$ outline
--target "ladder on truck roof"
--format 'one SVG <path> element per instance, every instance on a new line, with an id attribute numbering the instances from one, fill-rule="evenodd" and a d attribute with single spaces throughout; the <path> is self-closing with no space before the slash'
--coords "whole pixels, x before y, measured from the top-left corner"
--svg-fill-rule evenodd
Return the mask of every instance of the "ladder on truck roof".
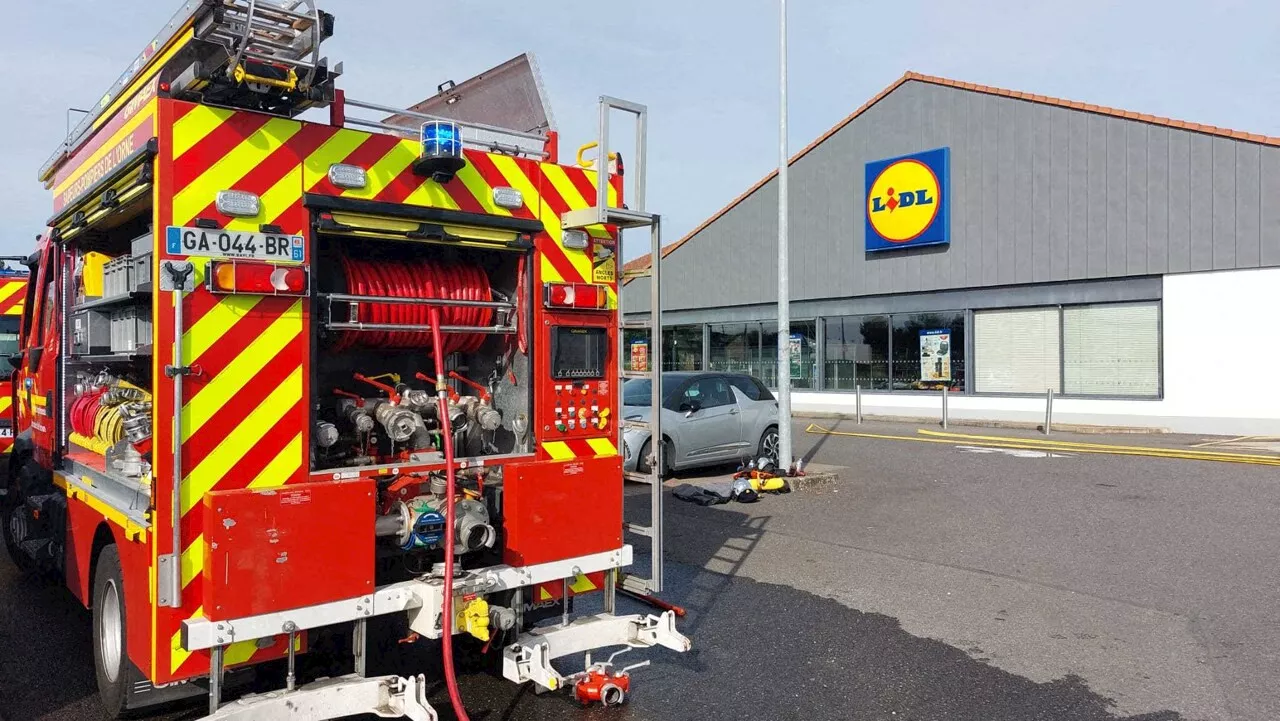
<path id="1" fill-rule="evenodd" d="M 641 594 L 660 593 L 663 585 L 663 490 L 661 470 L 664 466 L 661 421 L 662 396 L 661 391 L 662 343 L 660 276 L 661 224 L 659 215 L 645 211 L 645 170 L 647 119 L 647 108 L 642 105 L 602 95 L 599 104 L 598 154 L 600 175 L 595 206 L 562 213 L 562 228 L 569 229 L 599 224 L 615 225 L 619 230 L 615 258 L 620 270 L 622 263 L 624 230 L 648 227 L 652 262 L 649 276 L 650 312 L 648 321 L 626 324 L 619 283 L 617 316 L 619 324 L 617 336 L 619 367 L 627 356 L 626 330 L 646 330 L 649 335 L 648 365 L 644 370 L 621 371 L 623 379 L 646 378 L 651 380 L 650 416 L 647 422 L 620 420 L 617 424 L 617 448 L 624 449 L 624 433 L 629 428 L 649 430 L 652 453 L 648 473 L 624 472 L 622 481 L 630 480 L 648 484 L 650 488 L 650 520 L 648 524 L 624 522 L 624 531 L 650 539 L 650 576 L 645 578 L 629 574 L 623 575 L 619 584 L 624 590 Z M 608 202 L 609 116 L 614 109 L 634 116 L 636 122 L 634 181 L 629 207 L 611 207 Z M 613 588 L 611 584 L 607 589 L 607 606 L 612 606 Z M 643 449 L 630 449 L 639 454 Z"/>
<path id="2" fill-rule="evenodd" d="M 40 169 L 40 179 L 47 179 L 56 166 L 72 154 L 115 110 L 148 81 L 170 65 L 185 70 L 175 78 L 160 78 L 172 82 L 175 97 L 186 91 L 197 94 L 211 83 L 263 89 L 300 88 L 308 92 L 321 72 L 327 80 L 339 73 L 329 73 L 319 53 L 321 42 L 332 34 L 333 17 L 319 9 L 314 0 L 187 0 L 81 121 Z M 291 115 L 315 104 L 313 97 L 291 109 Z"/>

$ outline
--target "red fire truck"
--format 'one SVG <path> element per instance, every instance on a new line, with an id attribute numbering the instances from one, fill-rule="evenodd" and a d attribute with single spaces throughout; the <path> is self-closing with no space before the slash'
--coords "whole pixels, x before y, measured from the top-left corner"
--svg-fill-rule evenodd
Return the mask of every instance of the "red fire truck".
<path id="1" fill-rule="evenodd" d="M 422 675 L 367 677 L 369 619 L 394 614 L 405 618 L 407 641 L 440 639 L 452 705 L 465 718 L 453 676 L 454 654 L 490 654 L 505 678 L 612 704 L 626 698 L 630 675 L 610 662 L 591 664 L 595 648 L 690 647 L 670 612 L 617 615 L 616 593 L 655 593 L 661 586 L 661 494 L 652 477 L 652 524 L 626 527 L 652 546 L 650 578 L 621 574 L 634 555 L 623 537 L 617 262 L 623 229 L 635 228 L 659 248 L 659 217 L 643 210 L 645 107 L 604 97 L 600 111 L 599 168 L 559 163 L 551 129 L 505 128 L 354 101 L 334 86 L 341 70 L 319 54 L 335 20 L 308 0 L 205 0 L 186 3 L 40 171 L 53 196 L 54 214 L 29 263 L 33 280 L 16 360 L 16 435 L 1 509 L 6 547 L 22 568 L 58 574 L 92 612 L 95 668 L 103 702 L 112 715 L 177 697 L 208 693 L 211 718 L 332 718 L 361 713 L 434 720 Z M 296 654 L 305 653 L 321 627 L 350 630 L 351 674 L 314 681 L 297 678 Z M 223 702 L 224 683 L 241 668 L 280 659 L 282 690 Z M 639 132 L 624 206 L 622 161 L 608 149 L 610 113 L 633 115 Z M 570 597 L 598 590 L 603 612 L 571 619 Z M 558 602 L 561 613 L 539 621 L 528 608 Z M 300 121 L 299 113 L 327 107 L 328 122 Z M 454 635 L 476 639 L 454 649 Z M 585 666 L 565 668 L 586 651 Z"/>
<path id="2" fill-rule="evenodd" d="M 26 270 L 16 267 L 25 262 L 25 258 L 0 257 L 0 356 L 7 358 L 17 352 L 21 318 L 24 310 L 28 288 Z M 0 454 L 8 454 L 13 442 L 13 386 L 8 375 L 0 375 Z"/>

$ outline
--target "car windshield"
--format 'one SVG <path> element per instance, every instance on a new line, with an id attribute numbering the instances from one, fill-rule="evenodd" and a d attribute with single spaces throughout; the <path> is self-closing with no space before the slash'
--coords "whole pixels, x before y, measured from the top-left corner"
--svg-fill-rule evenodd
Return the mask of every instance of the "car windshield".
<path id="1" fill-rule="evenodd" d="M 651 405 L 652 383 L 650 379 L 632 379 L 625 382 L 623 388 L 623 405 L 628 406 L 648 407 Z M 676 380 L 670 376 L 664 374 L 662 383 L 663 397 L 669 396 L 676 384 Z"/>

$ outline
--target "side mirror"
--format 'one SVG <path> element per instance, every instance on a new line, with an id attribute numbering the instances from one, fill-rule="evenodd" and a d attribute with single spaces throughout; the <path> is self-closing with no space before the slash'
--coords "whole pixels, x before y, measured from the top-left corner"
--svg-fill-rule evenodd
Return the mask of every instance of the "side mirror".
<path id="1" fill-rule="evenodd" d="M 696 401 L 683 401 L 680 405 L 680 411 L 684 413 L 686 417 L 690 417 L 701 409 L 700 403 Z"/>
<path id="2" fill-rule="evenodd" d="M 10 365 L 13 369 L 19 369 L 22 365 L 24 354 L 22 351 L 9 354 L 7 358 Z"/>

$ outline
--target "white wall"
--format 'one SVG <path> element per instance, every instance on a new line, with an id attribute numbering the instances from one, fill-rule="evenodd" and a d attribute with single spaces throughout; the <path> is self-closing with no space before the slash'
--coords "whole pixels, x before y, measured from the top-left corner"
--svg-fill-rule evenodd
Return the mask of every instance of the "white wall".
<path id="1" fill-rule="evenodd" d="M 1187 433 L 1256 434 L 1280 435 L 1280 268 L 1168 275 L 1164 277 L 1162 321 L 1164 399 L 1151 401 L 1119 400 L 1054 399 L 1054 423 L 1149 427 Z M 1045 398 L 974 397 L 953 394 L 949 400 L 949 416 L 954 419 L 1030 422 L 1044 422 Z M 940 416 L 941 394 L 867 394 L 863 396 L 863 414 L 935 418 Z M 851 393 L 794 392 L 794 411 L 853 413 L 854 399 Z"/>

